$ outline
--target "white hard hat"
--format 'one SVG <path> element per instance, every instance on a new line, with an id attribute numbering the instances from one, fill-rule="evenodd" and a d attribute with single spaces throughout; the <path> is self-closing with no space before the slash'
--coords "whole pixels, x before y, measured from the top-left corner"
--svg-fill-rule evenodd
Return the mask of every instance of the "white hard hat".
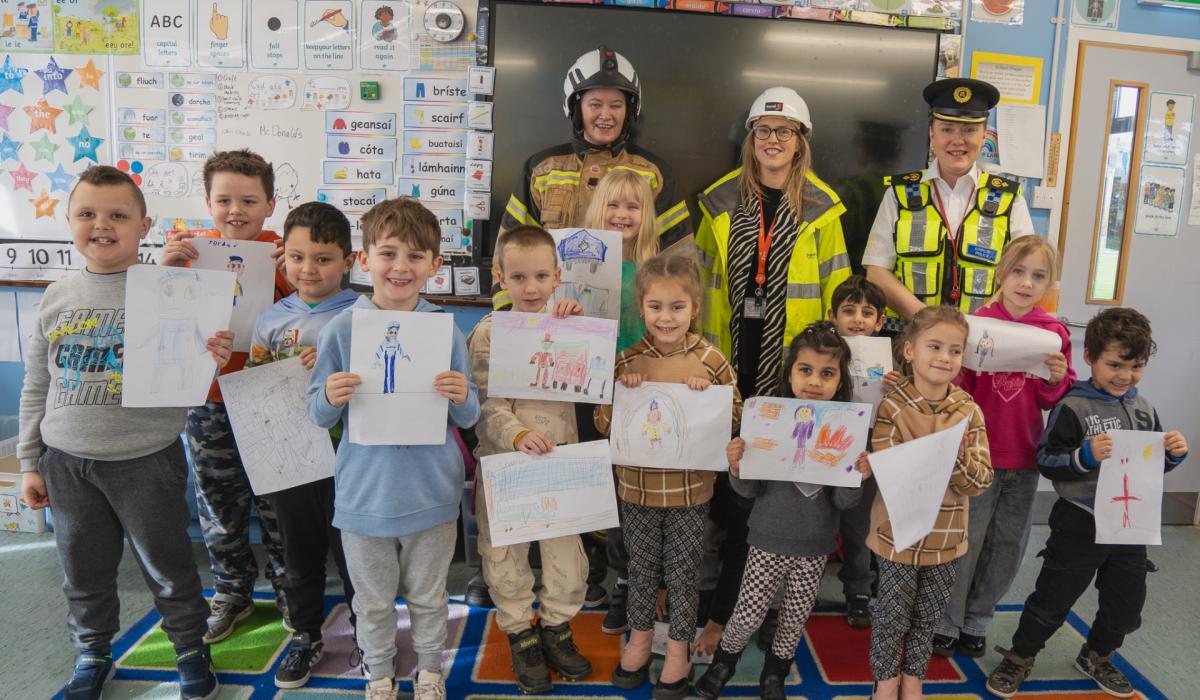
<path id="1" fill-rule="evenodd" d="M 776 116 L 785 118 L 803 125 L 811 135 L 812 129 L 812 123 L 808 107 L 804 100 L 791 88 L 777 86 L 769 88 L 757 97 L 753 103 L 745 125 L 748 130 L 756 119 L 766 116 Z"/>
<path id="2" fill-rule="evenodd" d="M 613 88 L 624 92 L 628 95 L 629 111 L 635 119 L 640 114 L 641 102 L 640 82 L 636 72 L 632 65 L 624 56 L 609 48 L 602 46 L 580 56 L 569 69 L 564 80 L 563 89 L 564 95 L 563 108 L 565 116 L 571 117 L 571 105 L 574 98 L 589 90 L 597 88 Z"/>

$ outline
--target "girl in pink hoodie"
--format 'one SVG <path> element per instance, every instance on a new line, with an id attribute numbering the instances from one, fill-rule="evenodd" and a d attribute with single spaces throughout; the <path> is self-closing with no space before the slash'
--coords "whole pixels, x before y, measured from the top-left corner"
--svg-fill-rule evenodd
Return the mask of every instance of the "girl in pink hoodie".
<path id="1" fill-rule="evenodd" d="M 976 311 L 975 315 L 1026 324 L 1054 332 L 1061 338 L 1061 350 L 1046 356 L 1051 378 L 1046 380 L 1021 372 L 978 372 L 964 368 L 958 382 L 981 408 L 985 419 L 995 477 L 988 491 L 969 499 L 968 554 L 959 559 L 952 596 L 934 638 L 934 653 L 951 657 L 956 651 L 972 657 L 984 656 L 987 630 L 996 604 L 1005 595 L 1022 560 L 1029 534 L 1039 475 L 1036 466 L 1036 449 L 1044 427 L 1042 411 L 1049 410 L 1064 396 L 1076 378 L 1070 365 L 1071 347 L 1067 327 L 1036 305 L 1054 284 L 1057 267 L 1055 250 L 1038 234 L 1016 238 L 1005 247 L 996 271 L 997 292 L 990 303 Z"/>

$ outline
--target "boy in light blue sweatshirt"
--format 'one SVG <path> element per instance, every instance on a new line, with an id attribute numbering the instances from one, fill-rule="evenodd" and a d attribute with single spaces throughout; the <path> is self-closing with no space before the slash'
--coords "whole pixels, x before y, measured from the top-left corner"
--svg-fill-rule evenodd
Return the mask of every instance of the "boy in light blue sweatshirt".
<path id="1" fill-rule="evenodd" d="M 359 294 L 342 286 L 355 259 L 352 249 L 350 222 L 338 209 L 324 202 L 309 202 L 292 209 L 284 223 L 284 272 L 290 286 L 298 290 L 264 311 L 255 322 L 247 367 L 297 357 L 309 371 L 315 364 L 318 337 L 325 326 L 343 310 L 353 305 Z M 346 570 L 340 535 L 332 525 L 334 510 L 334 479 L 330 477 L 265 495 L 274 508 L 282 545 L 285 572 L 283 586 L 294 631 L 288 651 L 275 673 L 275 685 L 280 688 L 296 688 L 304 686 L 323 653 L 322 633 L 327 553 L 331 550 L 348 601 L 353 601 L 353 586 Z M 329 431 L 333 440 L 340 438 L 342 427 L 339 422 Z"/>
<path id="2" fill-rule="evenodd" d="M 450 369 L 434 377 L 434 389 L 450 401 L 445 441 L 438 445 L 406 446 L 369 446 L 350 443 L 348 430 L 342 434 L 335 465 L 335 527 L 340 528 L 349 574 L 355 590 L 353 609 L 357 616 L 357 636 L 369 677 L 366 693 L 367 700 L 390 700 L 396 697 L 394 660 L 396 627 L 395 592 L 401 583 L 410 613 L 413 645 L 418 659 L 412 692 L 415 700 L 441 700 L 446 697 L 440 659 L 446 643 L 448 610 L 445 583 L 454 549 L 464 474 L 463 458 L 449 431 L 474 425 L 481 412 L 476 388 L 468 377 L 470 365 L 465 337 L 455 328 Z M 418 292 L 441 265 L 439 224 L 435 216 L 413 199 L 386 200 L 362 216 L 363 248 L 360 265 L 372 276 L 373 296 L 360 298 L 352 309 L 442 312 L 440 308 L 421 299 Z M 346 309 L 322 330 L 308 396 L 309 417 L 319 426 L 330 427 L 349 416 L 348 401 L 363 379 L 349 370 L 352 321 L 351 309 Z"/>

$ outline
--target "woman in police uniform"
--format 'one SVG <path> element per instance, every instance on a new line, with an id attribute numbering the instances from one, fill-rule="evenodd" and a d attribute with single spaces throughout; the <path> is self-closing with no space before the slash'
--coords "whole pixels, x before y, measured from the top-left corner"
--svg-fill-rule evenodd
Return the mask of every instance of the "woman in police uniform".
<path id="1" fill-rule="evenodd" d="M 736 369 L 741 396 L 782 395 L 784 350 L 793 337 L 810 323 L 827 318 L 832 291 L 851 274 L 840 219 L 845 209 L 835 191 L 812 172 L 809 138 L 813 127 L 806 103 L 793 89 L 773 86 L 755 99 L 745 126 L 748 130 L 741 151 L 741 166 L 722 177 L 698 196 L 702 217 L 696 239 L 707 281 L 703 303 L 703 332 L 717 345 Z"/>
<path id="2" fill-rule="evenodd" d="M 967 314 L 985 304 L 995 290 L 994 272 L 1004 245 L 1011 239 L 1034 232 L 1027 206 L 1017 182 L 983 172 L 977 162 L 984 139 L 988 112 L 1000 100 L 997 88 L 983 81 L 956 78 L 934 81 L 922 93 L 930 107 L 929 138 L 934 159 L 926 169 L 884 178 L 887 189 L 871 229 L 863 259 L 868 279 L 883 289 L 888 303 L 889 327 L 896 331 L 902 326 L 898 319 L 907 319 L 927 304 L 951 303 Z"/>

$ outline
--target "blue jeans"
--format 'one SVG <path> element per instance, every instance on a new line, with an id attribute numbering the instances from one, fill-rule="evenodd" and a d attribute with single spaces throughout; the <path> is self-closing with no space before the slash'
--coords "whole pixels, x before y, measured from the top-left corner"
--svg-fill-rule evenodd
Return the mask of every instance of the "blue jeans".
<path id="1" fill-rule="evenodd" d="M 965 556 L 958 558 L 955 583 L 950 599 L 936 632 L 955 639 L 961 633 L 983 637 L 993 617 L 994 608 L 1007 592 L 1022 561 L 1031 528 L 1033 505 L 1040 473 L 1034 468 L 1016 469 L 996 469 L 993 483 L 985 492 L 969 499 L 968 528 L 968 550 Z"/>

